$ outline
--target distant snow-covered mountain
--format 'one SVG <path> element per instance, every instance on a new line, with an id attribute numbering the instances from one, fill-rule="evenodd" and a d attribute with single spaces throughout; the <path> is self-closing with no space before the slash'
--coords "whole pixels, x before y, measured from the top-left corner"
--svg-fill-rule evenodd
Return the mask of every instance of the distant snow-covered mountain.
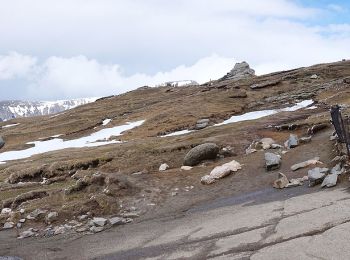
<path id="1" fill-rule="evenodd" d="M 22 101 L 16 100 L 0 101 L 0 121 L 4 121 L 15 118 L 20 117 L 27 117 L 45 115 L 53 114 L 61 112 L 82 105 L 96 101 L 97 98 L 82 98 L 80 99 L 65 100 L 51 101 Z"/>

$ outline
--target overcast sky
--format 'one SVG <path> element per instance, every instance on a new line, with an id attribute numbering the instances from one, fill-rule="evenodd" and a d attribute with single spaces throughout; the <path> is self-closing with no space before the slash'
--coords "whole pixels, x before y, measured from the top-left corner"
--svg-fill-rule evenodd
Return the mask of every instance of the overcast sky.
<path id="1" fill-rule="evenodd" d="M 0 100 L 11 99 L 50 100 L 118 94 L 145 85 L 153 85 L 172 80 L 195 80 L 201 83 L 221 77 L 233 67 L 236 62 L 245 60 L 260 74 L 280 70 L 350 58 L 350 1 L 304 0 L 166 0 L 0 0 Z"/>

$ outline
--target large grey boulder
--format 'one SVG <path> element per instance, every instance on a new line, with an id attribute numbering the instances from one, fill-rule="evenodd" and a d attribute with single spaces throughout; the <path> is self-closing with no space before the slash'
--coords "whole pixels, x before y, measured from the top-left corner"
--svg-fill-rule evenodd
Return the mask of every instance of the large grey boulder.
<path id="1" fill-rule="evenodd" d="M 246 62 L 244 61 L 240 63 L 236 63 L 233 69 L 222 78 L 225 79 L 232 79 L 237 80 L 245 78 L 247 78 L 255 76 L 255 72 L 254 70 L 250 68 L 249 64 Z"/>
<path id="2" fill-rule="evenodd" d="M 0 137 L 0 150 L 5 144 L 5 142 L 1 136 Z"/>
<path id="3" fill-rule="evenodd" d="M 326 176 L 323 181 L 321 185 L 321 187 L 331 187 L 336 186 L 338 177 L 338 174 L 330 174 Z"/>
<path id="4" fill-rule="evenodd" d="M 266 153 L 265 154 L 266 170 L 270 171 L 271 170 L 275 170 L 280 168 L 281 164 L 281 158 L 280 156 L 273 153 L 268 153 L 270 152 Z"/>
<path id="5" fill-rule="evenodd" d="M 220 150 L 218 146 L 216 144 L 212 143 L 206 143 L 197 146 L 191 149 L 185 156 L 183 165 L 188 166 L 194 166 L 205 160 L 215 159 Z"/>
<path id="6" fill-rule="evenodd" d="M 316 185 L 323 182 L 321 181 L 325 180 L 324 179 L 326 175 L 329 170 L 328 168 L 321 168 L 317 167 L 308 171 L 309 186 L 311 187 Z"/>

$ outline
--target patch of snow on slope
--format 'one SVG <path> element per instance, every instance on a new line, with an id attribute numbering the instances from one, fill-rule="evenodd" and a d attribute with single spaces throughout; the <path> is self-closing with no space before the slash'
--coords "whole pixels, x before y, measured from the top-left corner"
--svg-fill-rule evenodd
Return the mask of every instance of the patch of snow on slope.
<path id="1" fill-rule="evenodd" d="M 108 124 L 113 120 L 109 119 L 105 119 L 104 121 L 103 119 L 102 125 L 104 126 Z"/>
<path id="2" fill-rule="evenodd" d="M 100 146 L 117 143 L 122 143 L 119 141 L 109 140 L 111 136 L 120 136 L 125 131 L 130 130 L 143 124 L 145 120 L 141 120 L 136 122 L 128 123 L 124 125 L 108 128 L 103 129 L 88 136 L 79 138 L 77 139 L 64 141 L 63 139 L 54 139 L 46 141 L 40 141 L 30 142 L 27 144 L 34 144 L 34 147 L 29 148 L 24 150 L 16 151 L 11 151 L 0 153 L 0 164 L 4 163 L 7 161 L 28 158 L 34 155 L 70 148 L 76 148 L 93 147 Z"/>
<path id="3" fill-rule="evenodd" d="M 14 123 L 16 124 L 11 124 L 3 126 L 1 127 L 3 128 L 7 128 L 16 126 L 20 124 L 21 123 Z"/>
<path id="4" fill-rule="evenodd" d="M 193 132 L 193 130 L 180 130 L 182 131 L 178 131 L 165 135 L 159 137 L 166 137 L 175 136 L 187 134 Z"/>

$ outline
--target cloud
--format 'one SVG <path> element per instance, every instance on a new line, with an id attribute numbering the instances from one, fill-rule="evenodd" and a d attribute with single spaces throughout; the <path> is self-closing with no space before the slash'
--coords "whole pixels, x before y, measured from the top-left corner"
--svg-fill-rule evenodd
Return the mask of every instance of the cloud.
<path id="1" fill-rule="evenodd" d="M 342 13 L 347 11 L 347 8 L 344 7 L 340 5 L 334 4 L 330 4 L 326 7 L 332 11 L 339 12 L 337 13 Z"/>
<path id="2" fill-rule="evenodd" d="M 155 85 L 166 81 L 187 79 L 202 82 L 222 76 L 232 68 L 235 62 L 245 60 L 260 74 L 324 62 L 329 62 L 349 58 L 350 48 L 350 24 L 324 23 L 319 22 L 331 12 L 336 13 L 338 8 L 328 6 L 324 9 L 307 7 L 290 0 L 175 0 L 171 1 L 155 0 L 73 0 L 37 0 L 27 1 L 14 0 L 3 2 L 0 11 L 0 57 L 0 88 L 17 86 L 11 95 L 14 99 L 21 93 L 21 98 L 49 99 L 118 94 L 145 85 Z"/>
<path id="3" fill-rule="evenodd" d="M 37 61 L 37 59 L 33 57 L 25 55 L 20 54 L 15 52 L 11 52 L 7 55 L 3 56 L 0 55 L 0 80 L 6 80 L 13 79 L 19 77 L 23 77 L 28 76 L 29 72 L 33 69 Z"/>

